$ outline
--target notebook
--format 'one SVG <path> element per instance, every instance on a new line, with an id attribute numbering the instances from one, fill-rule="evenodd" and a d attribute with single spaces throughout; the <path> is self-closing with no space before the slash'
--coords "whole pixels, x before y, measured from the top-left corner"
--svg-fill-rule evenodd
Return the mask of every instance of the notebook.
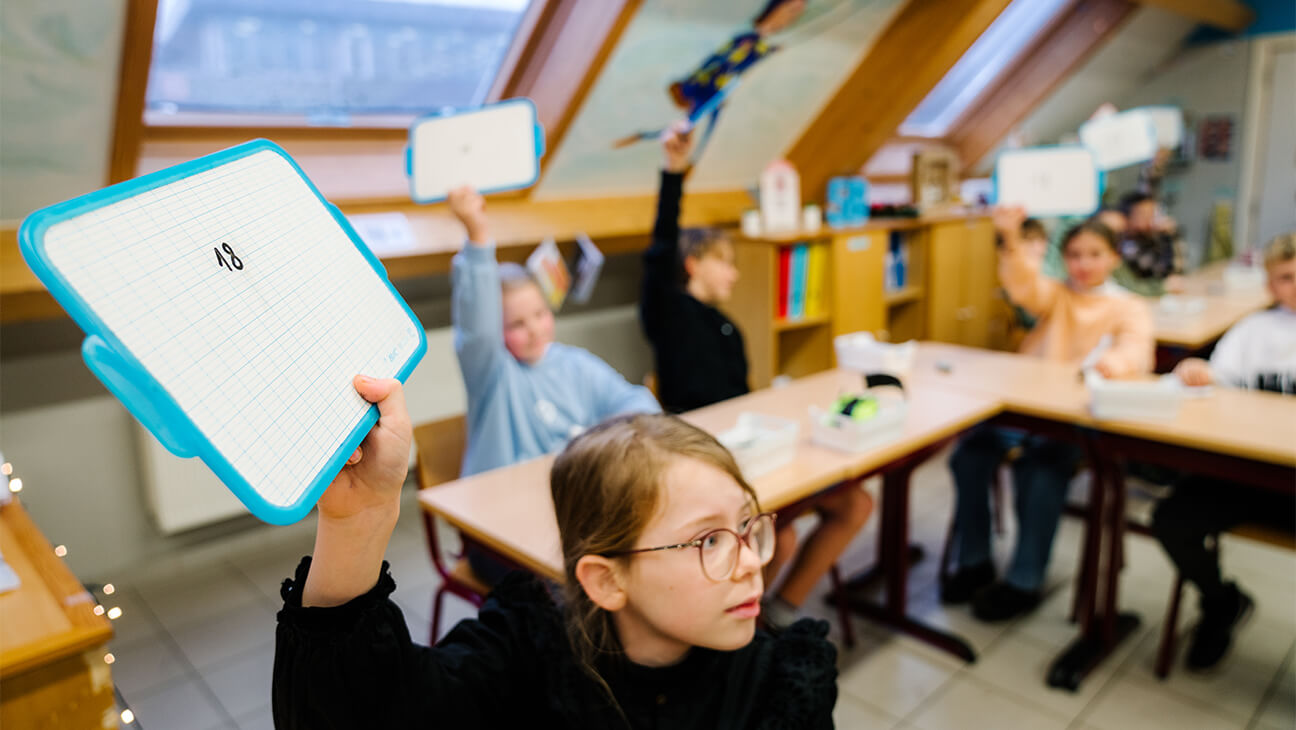
<path id="1" fill-rule="evenodd" d="M 544 151 L 544 131 L 538 121 L 536 108 L 529 98 L 517 98 L 466 111 L 458 110 L 421 117 L 411 125 L 406 153 L 406 171 L 410 181 L 412 199 L 420 204 L 445 200 L 454 188 L 468 184 L 483 193 L 520 189 L 534 184 L 539 177 L 540 159 Z"/>
<path id="2" fill-rule="evenodd" d="M 199 456 L 256 516 L 273 524 L 287 524 L 303 518 L 377 420 L 377 409 L 357 395 L 351 381 L 355 374 L 406 379 L 427 349 L 424 328 L 388 282 L 383 268 L 335 206 L 328 204 L 291 158 L 272 142 L 256 140 L 35 212 L 22 223 L 19 246 L 29 266 L 87 335 L 81 351 L 86 364 L 131 413 L 178 457 Z"/>
<path id="3" fill-rule="evenodd" d="M 1022 205 L 1029 216 L 1040 217 L 1088 215 L 1097 210 L 1101 199 L 1102 177 L 1095 165 L 1094 155 L 1087 149 L 1078 145 L 1057 145 L 1003 151 L 997 158 L 994 175 L 995 200 L 1001 204 Z"/>

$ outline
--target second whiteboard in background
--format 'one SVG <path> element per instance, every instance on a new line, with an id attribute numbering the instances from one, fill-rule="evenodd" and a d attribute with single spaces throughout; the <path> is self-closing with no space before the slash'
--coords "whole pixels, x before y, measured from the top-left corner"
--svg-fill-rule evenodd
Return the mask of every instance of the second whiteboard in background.
<path id="1" fill-rule="evenodd" d="M 997 158 L 994 177 L 996 201 L 1000 204 L 1024 206 L 1028 215 L 1036 217 L 1071 216 L 1088 216 L 1099 208 L 1101 192 L 1101 176 L 1096 166 L 1093 154 L 1085 147 L 1074 145 L 1028 148 L 1005 151 Z"/>
<path id="2" fill-rule="evenodd" d="M 538 179 L 544 144 L 543 130 L 537 120 L 535 107 L 529 99 L 519 98 L 468 111 L 422 117 L 414 121 L 410 129 L 407 153 L 407 173 L 410 177 L 411 197 L 415 202 L 428 203 L 444 200 L 457 187 L 469 185 L 483 193 L 527 188 Z"/>

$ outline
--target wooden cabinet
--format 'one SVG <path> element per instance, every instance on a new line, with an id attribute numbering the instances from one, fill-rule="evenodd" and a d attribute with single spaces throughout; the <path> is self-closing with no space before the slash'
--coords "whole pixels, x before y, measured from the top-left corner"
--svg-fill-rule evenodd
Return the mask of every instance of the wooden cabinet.
<path id="1" fill-rule="evenodd" d="M 724 312 L 739 326 L 745 338 L 752 388 L 768 387 L 774 377 L 781 375 L 800 377 L 834 367 L 833 336 L 862 330 L 877 331 L 884 328 L 881 311 L 882 264 L 886 235 L 876 231 L 858 231 L 851 234 L 822 233 L 802 238 L 760 239 L 735 239 L 735 259 L 741 277 Z M 782 251 L 803 243 L 823 247 L 827 257 L 823 296 L 826 303 L 825 312 L 798 318 L 779 317 L 780 285 L 779 257 Z"/>
<path id="2" fill-rule="evenodd" d="M 990 346 L 997 322 L 992 321 L 1002 316 L 1002 308 L 996 305 L 998 285 L 996 252 L 992 225 L 987 218 L 967 219 L 934 223 L 928 230 L 927 332 L 926 339 L 983 348 Z"/>
<path id="3" fill-rule="evenodd" d="M 834 336 L 867 330 L 883 340 L 936 339 L 986 347 L 992 300 L 998 287 L 993 235 L 986 217 L 957 217 L 875 220 L 859 228 L 761 238 L 735 237 L 735 253 L 740 279 L 724 311 L 744 332 L 753 388 L 767 387 L 777 375 L 801 376 L 835 367 Z M 827 253 L 826 312 L 793 320 L 779 317 L 780 251 L 802 244 L 822 245 Z M 908 285 L 898 291 L 884 291 L 884 263 L 893 233 L 902 236 L 908 252 Z"/>
<path id="4" fill-rule="evenodd" d="M 61 561 L 17 500 L 0 507 L 0 552 L 21 580 L 19 588 L 0 595 L 0 684 L 4 685 L 0 705 L 0 727 L 41 729 L 118 727 L 111 673 L 105 660 L 106 644 L 113 634 L 108 619 L 93 614 L 95 601 Z"/>

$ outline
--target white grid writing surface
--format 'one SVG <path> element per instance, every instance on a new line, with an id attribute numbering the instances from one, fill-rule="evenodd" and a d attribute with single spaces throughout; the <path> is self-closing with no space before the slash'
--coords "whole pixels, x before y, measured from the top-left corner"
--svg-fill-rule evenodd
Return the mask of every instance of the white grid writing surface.
<path id="1" fill-rule="evenodd" d="M 393 378 L 419 345 L 418 326 L 289 161 L 273 151 L 264 150 L 51 225 L 43 238 L 47 258 L 107 327 L 163 387 L 228 463 L 268 502 L 280 506 L 294 504 L 370 408 L 350 384 L 355 374 Z"/>

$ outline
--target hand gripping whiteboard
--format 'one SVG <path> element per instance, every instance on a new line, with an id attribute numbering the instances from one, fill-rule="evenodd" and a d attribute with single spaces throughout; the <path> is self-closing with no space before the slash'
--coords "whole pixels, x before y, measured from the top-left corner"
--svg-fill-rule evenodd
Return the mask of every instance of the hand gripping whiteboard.
<path id="1" fill-rule="evenodd" d="M 415 120 L 410 128 L 406 159 L 412 199 L 420 204 L 445 200 L 451 190 L 468 184 L 483 193 L 520 189 L 531 186 L 539 177 L 541 157 L 544 151 L 544 132 L 537 119 L 535 106 L 528 98 L 517 98 L 477 109 L 425 116 Z"/>
<path id="2" fill-rule="evenodd" d="M 1044 217 L 1079 215 L 1086 216 L 1096 211 L 1100 204 L 1102 177 L 1096 167 L 1093 154 L 1081 145 L 1058 145 L 1004 151 L 998 156 L 994 173 L 995 199 L 1000 204 L 1022 205 L 1029 216 Z"/>
<path id="3" fill-rule="evenodd" d="M 1151 114 L 1141 109 L 1132 109 L 1085 122 L 1078 130 L 1081 143 L 1093 151 L 1099 171 L 1107 171 L 1145 162 L 1154 159 L 1158 149 L 1156 126 Z"/>
<path id="4" fill-rule="evenodd" d="M 272 142 L 256 140 L 35 212 L 22 223 L 19 248 L 31 268 L 87 335 L 81 350 L 87 366 L 168 449 L 179 457 L 199 456 L 253 513 L 269 523 L 287 524 L 303 518 L 377 420 L 377 409 L 357 395 L 351 381 L 355 374 L 406 379 L 426 350 L 424 329 L 387 280 L 383 268 L 336 208 L 328 204 L 291 158 Z"/>

